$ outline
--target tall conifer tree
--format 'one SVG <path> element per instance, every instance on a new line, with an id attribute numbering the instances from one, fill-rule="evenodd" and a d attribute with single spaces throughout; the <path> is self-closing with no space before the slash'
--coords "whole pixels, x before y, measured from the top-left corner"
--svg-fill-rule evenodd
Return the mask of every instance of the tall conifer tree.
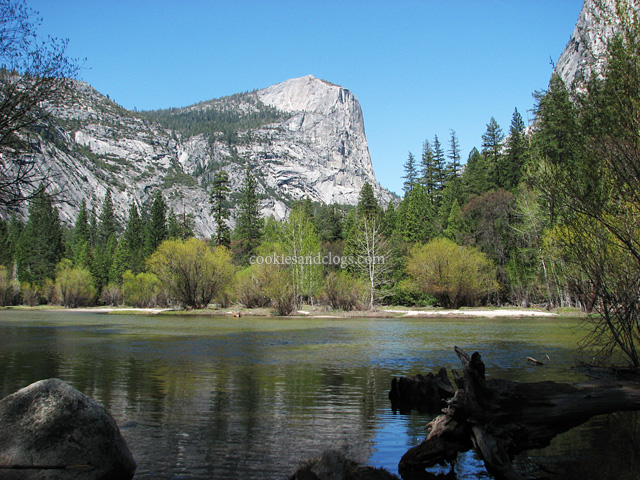
<path id="1" fill-rule="evenodd" d="M 490 184 L 489 188 L 495 188 L 498 184 L 498 170 L 501 163 L 502 150 L 504 135 L 501 128 L 493 116 L 487 126 L 487 130 L 482 136 L 482 154 L 486 162 L 486 167 L 488 171 L 488 179 Z"/>
<path id="2" fill-rule="evenodd" d="M 522 117 L 516 108 L 513 114 L 508 136 L 505 145 L 505 153 L 500 159 L 498 175 L 499 182 L 499 186 L 508 190 L 514 190 L 518 185 L 522 176 L 522 170 L 526 159 L 527 147 L 525 135 L 525 126 Z"/>
<path id="3" fill-rule="evenodd" d="M 115 218 L 114 208 L 112 198 L 111 191 L 107 190 L 99 218 L 98 231 L 98 244 L 102 245 L 106 245 L 110 237 L 117 235 L 118 227 L 117 221 Z"/>
<path id="4" fill-rule="evenodd" d="M 451 129 L 450 134 L 450 145 L 448 153 L 448 157 L 449 161 L 447 167 L 447 172 L 448 180 L 459 177 L 461 166 L 461 154 L 459 142 L 455 131 Z"/>
<path id="5" fill-rule="evenodd" d="M 129 252 L 129 263 L 126 269 L 131 269 L 133 273 L 142 273 L 143 268 L 145 241 L 145 235 L 144 226 L 140 217 L 136 203 L 132 203 L 129 209 L 129 218 L 121 241 L 124 241 L 123 249 L 125 245 Z"/>
<path id="6" fill-rule="evenodd" d="M 86 259 L 83 259 L 84 253 L 89 246 L 90 242 L 90 236 L 88 216 L 86 205 L 86 202 L 83 198 L 74 227 L 72 237 L 72 251 L 74 263 L 80 266 L 88 267 L 88 264 L 85 264 Z"/>
<path id="7" fill-rule="evenodd" d="M 239 262 L 242 264 L 248 263 L 250 256 L 253 255 L 260 242 L 262 236 L 264 221 L 261 215 L 257 189 L 258 184 L 252 172 L 250 166 L 246 168 L 245 178 L 241 192 L 241 197 L 238 214 L 236 227 L 234 233 L 237 243 L 236 252 Z"/>
<path id="8" fill-rule="evenodd" d="M 404 165 L 404 169 L 405 175 L 403 176 L 404 184 L 403 188 L 405 195 L 409 194 L 418 181 L 418 175 L 415 158 L 413 154 L 409 152 L 407 160 Z"/>
<path id="9" fill-rule="evenodd" d="M 29 204 L 29 218 L 25 227 L 20 236 L 17 255 L 19 280 L 42 285 L 45 279 L 53 279 L 56 265 L 63 256 L 63 249 L 62 228 L 57 209 L 53 207 L 50 196 L 42 190 Z"/>
<path id="10" fill-rule="evenodd" d="M 421 174 L 420 183 L 426 188 L 426 192 L 430 195 L 436 190 L 436 176 L 434 166 L 434 153 L 429 141 L 425 140 L 423 144 L 423 149 L 421 159 Z"/>
<path id="11" fill-rule="evenodd" d="M 357 209 L 357 216 L 360 217 L 366 216 L 371 218 L 380 216 L 380 208 L 374 194 L 372 186 L 366 181 L 360 191 Z"/>
<path id="12" fill-rule="evenodd" d="M 230 229 L 228 225 L 228 221 L 230 217 L 228 197 L 231 190 L 229 186 L 229 179 L 228 174 L 224 171 L 217 171 L 214 176 L 210 198 L 211 208 L 210 212 L 213 216 L 216 227 L 215 235 L 212 239 L 216 245 L 230 246 Z"/>
<path id="13" fill-rule="evenodd" d="M 434 138 L 433 149 L 433 169 L 434 191 L 438 191 L 443 189 L 446 185 L 445 170 L 446 169 L 445 162 L 445 157 L 443 149 L 441 144 L 437 135 L 436 134 Z"/>
<path id="14" fill-rule="evenodd" d="M 495 187 L 495 183 L 492 181 L 491 170 L 486 158 L 474 147 L 470 152 L 462 179 L 466 195 L 479 195 Z"/>
<path id="15" fill-rule="evenodd" d="M 158 190 L 155 195 L 154 200 L 152 205 L 148 222 L 146 226 L 145 251 L 146 257 L 152 254 L 164 240 L 168 238 L 167 215 L 167 206 L 160 190 Z"/>

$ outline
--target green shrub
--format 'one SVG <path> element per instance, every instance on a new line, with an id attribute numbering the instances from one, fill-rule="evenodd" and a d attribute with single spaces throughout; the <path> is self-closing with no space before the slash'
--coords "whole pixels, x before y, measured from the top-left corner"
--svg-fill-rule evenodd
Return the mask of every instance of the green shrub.
<path id="1" fill-rule="evenodd" d="M 268 279 L 265 285 L 264 290 L 265 294 L 271 299 L 271 305 L 274 309 L 277 316 L 287 316 L 294 312 L 296 308 L 296 297 L 291 272 L 285 269 L 273 269 L 269 271 Z"/>
<path id="2" fill-rule="evenodd" d="M 496 270 L 492 261 L 483 253 L 472 247 L 459 246 L 451 240 L 441 238 L 437 238 L 424 245 L 417 245 L 412 248 L 407 263 L 407 271 L 419 290 L 435 297 L 444 308 L 458 308 L 462 306 L 476 306 L 481 299 L 496 291 L 498 284 L 496 280 Z"/>
<path id="3" fill-rule="evenodd" d="M 39 305 L 40 301 L 40 297 L 38 291 L 37 286 L 28 282 L 23 282 L 20 287 L 20 295 L 22 299 L 22 304 L 26 306 L 35 306 Z"/>
<path id="4" fill-rule="evenodd" d="M 118 284 L 110 283 L 103 288 L 100 298 L 100 302 L 106 305 L 115 306 L 120 305 L 123 299 L 122 290 Z"/>
<path id="5" fill-rule="evenodd" d="M 383 289 L 380 295 L 384 304 L 388 305 L 403 306 L 411 306 L 426 307 L 437 305 L 437 300 L 431 295 L 422 291 L 416 286 L 414 282 L 409 279 L 404 279 L 395 283 L 391 288 Z"/>
<path id="6" fill-rule="evenodd" d="M 56 275 L 55 286 L 57 295 L 62 305 L 68 308 L 74 308 L 91 304 L 96 296 L 96 290 L 93 284 L 93 278 L 89 270 L 81 267 L 74 268 L 70 260 L 64 259 L 56 266 Z"/>
<path id="7" fill-rule="evenodd" d="M 339 272 L 332 272 L 327 275 L 324 280 L 320 298 L 321 303 L 328 305 L 332 308 L 347 311 L 363 308 L 366 302 L 367 288 L 364 282 L 360 279 L 353 278 L 344 270 Z"/>
<path id="8" fill-rule="evenodd" d="M 159 279 L 154 273 L 140 273 L 135 275 L 128 269 L 122 276 L 123 280 L 123 285 L 122 289 L 124 298 L 126 304 L 136 307 L 153 307 L 164 304 L 163 299 L 167 297 L 163 293 Z"/>
<path id="9" fill-rule="evenodd" d="M 266 269 L 267 265 L 253 265 L 237 272 L 235 284 L 235 298 L 237 302 L 243 305 L 247 308 L 262 308 L 266 307 L 270 304 L 271 300 L 265 293 L 264 289 L 268 279 Z"/>
<path id="10" fill-rule="evenodd" d="M 206 307 L 219 292 L 223 291 L 226 285 L 232 281 L 234 273 L 234 268 L 230 251 L 226 248 L 221 246 L 213 248 L 205 241 L 194 238 L 184 240 L 165 240 L 151 256 L 147 262 L 150 271 L 156 274 L 162 284 L 173 298 L 186 307 L 199 308 Z"/>

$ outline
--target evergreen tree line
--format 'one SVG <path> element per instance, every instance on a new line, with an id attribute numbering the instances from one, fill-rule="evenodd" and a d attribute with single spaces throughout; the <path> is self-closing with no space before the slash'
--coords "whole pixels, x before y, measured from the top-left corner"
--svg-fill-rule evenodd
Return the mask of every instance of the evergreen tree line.
<path id="1" fill-rule="evenodd" d="M 174 108 L 145 111 L 140 112 L 141 115 L 173 131 L 180 132 L 189 136 L 220 134 L 229 145 L 242 143 L 238 133 L 257 129 L 265 125 L 286 119 L 289 115 L 261 102 L 254 93 L 243 93 L 220 99 L 214 104 L 209 104 L 205 102 L 186 108 Z M 245 112 L 238 108 L 235 104 L 240 102 L 253 106 Z"/>
<path id="2" fill-rule="evenodd" d="M 216 232 L 208 242 L 212 250 L 227 249 L 237 272 L 232 283 L 221 289 L 216 301 L 226 306 L 235 301 L 247 306 L 274 306 L 279 313 L 288 313 L 306 303 L 329 305 L 334 308 L 373 308 L 378 304 L 462 306 L 484 303 L 525 303 L 540 298 L 513 281 L 524 265 L 516 232 L 516 198 L 526 162 L 530 154 L 522 119 L 516 110 L 507 140 L 493 118 L 488 124 L 481 151 L 473 150 L 464 168 L 461 163 L 459 143 L 455 132 L 451 130 L 447 152 L 436 135 L 433 142 L 425 141 L 419 163 L 411 153 L 405 165 L 405 198 L 397 205 L 380 206 L 369 183 L 364 184 L 356 207 L 316 204 L 307 199 L 294 204 L 286 221 L 261 218 L 257 181 L 248 167 L 237 208 L 235 229 L 230 228 L 231 209 L 229 179 L 225 171 L 217 172 L 211 185 L 210 202 Z M 50 198 L 43 194 L 29 205 L 29 219 L 24 226 L 15 220 L 0 224 L 0 239 L 7 278 L 14 278 L 23 303 L 58 302 L 69 306 L 56 286 L 58 275 L 70 273 L 81 276 L 89 284 L 79 303 L 133 303 L 140 305 L 178 303 L 149 268 L 150 259 L 166 239 L 185 241 L 193 236 L 193 218 L 169 213 L 159 190 L 149 210 L 141 214 L 136 204 L 131 205 L 126 225 L 120 226 L 115 220 L 111 196 L 108 191 L 99 213 L 82 203 L 73 229 L 64 230 Z M 425 264 L 418 270 L 415 265 L 424 260 L 425 252 L 433 248 L 446 257 L 458 256 L 451 245 L 463 246 L 471 257 L 479 259 L 472 273 L 462 263 L 442 278 L 424 278 Z M 254 264 L 255 257 L 283 256 L 324 258 L 329 255 L 339 263 L 280 265 Z M 463 280 L 472 274 L 482 279 L 476 286 L 462 285 Z M 357 262 L 377 257 L 377 262 Z"/>
<path id="3" fill-rule="evenodd" d="M 424 143 L 419 162 L 411 152 L 404 166 L 404 199 L 383 209 L 375 197 L 371 185 L 364 183 L 356 207 L 316 204 L 307 199 L 295 203 L 287 220 L 261 219 L 257 181 L 248 167 L 237 208 L 235 229 L 230 228 L 231 210 L 229 179 L 225 171 L 217 171 L 211 186 L 210 201 L 216 232 L 207 242 L 211 251 L 227 249 L 235 274 L 210 300 L 226 306 L 234 302 L 250 307 L 274 306 L 279 313 L 289 313 L 306 303 L 328 305 L 334 308 L 373 308 L 378 304 L 460 306 L 464 305 L 545 303 L 552 306 L 587 305 L 590 300 L 576 290 L 558 265 L 558 250 L 550 247 L 550 234 L 562 218 L 555 199 L 545 196 L 540 164 L 556 155 L 569 155 L 568 146 L 558 147 L 557 135 L 566 138 L 576 109 L 560 80 L 554 76 L 548 92 L 538 93 L 536 128 L 527 134 L 521 115 L 515 110 L 507 137 L 493 117 L 487 125 L 480 151 L 474 148 L 463 166 L 457 135 L 451 131 L 446 152 L 438 137 Z M 57 302 L 67 305 L 126 302 L 141 305 L 182 303 L 182 294 L 171 295 L 164 280 L 150 269 L 150 259 L 167 239 L 185 242 L 193 236 L 193 217 L 170 213 L 159 190 L 149 209 L 141 214 L 136 204 L 131 205 L 126 225 L 120 226 L 115 219 L 111 196 L 108 191 L 99 212 L 82 204 L 72 230 L 64 229 L 51 199 L 44 192 L 29 204 L 29 220 L 23 225 L 16 220 L 0 223 L 1 261 L 7 286 L 13 278 L 13 295 L 5 293 L 3 303 L 21 301 L 25 303 Z M 263 263 L 269 257 L 328 257 L 340 263 L 276 265 Z M 87 284 L 85 291 L 65 299 L 59 279 L 67 275 Z M 375 257 L 384 261 L 357 263 L 357 258 L 371 259 Z M 262 264 L 255 264 L 256 255 L 264 259 Z M 191 306 L 204 304 L 191 298 Z"/>
<path id="4" fill-rule="evenodd" d="M 579 89 L 569 88 L 555 75 L 546 91 L 536 93 L 535 121 L 528 131 L 516 109 L 506 136 L 493 117 L 487 125 L 480 149 L 472 149 L 463 167 L 456 132 L 451 133 L 446 151 L 437 137 L 425 143 L 419 162 L 411 152 L 405 164 L 404 199 L 381 207 L 370 184 L 363 184 L 356 208 L 316 204 L 307 199 L 293 204 L 287 220 L 262 219 L 256 180 L 248 168 L 236 208 L 235 229 L 230 228 L 229 178 L 224 172 L 217 172 L 211 191 L 211 210 L 217 233 L 207 241 L 194 238 L 189 218 L 168 214 L 160 191 L 143 216 L 133 204 L 124 230 L 115 222 L 109 193 L 98 214 L 82 206 L 72 230 L 64 230 L 50 198 L 41 194 L 30 203 L 28 223 L 0 222 L 0 299 L 1 303 L 55 301 L 70 306 L 99 301 L 143 306 L 169 304 L 200 308 L 214 302 L 220 306 L 271 307 L 279 314 L 290 314 L 306 304 L 337 309 L 372 308 L 379 304 L 460 306 L 486 304 L 570 306 L 596 312 L 584 346 L 596 346 L 597 360 L 619 355 L 640 366 L 640 221 L 640 76 L 640 22 L 636 11 L 621 14 L 620 34 L 608 42 L 606 68 Z"/>
<path id="5" fill-rule="evenodd" d="M 520 196 L 525 184 L 526 165 L 531 161 L 530 137 L 527 133 L 521 114 L 515 109 L 507 136 L 495 119 L 491 118 L 482 137 L 481 150 L 473 148 L 469 154 L 466 163 L 462 166 L 459 142 L 454 130 L 450 132 L 449 145 L 446 153 L 437 135 L 433 140 L 424 142 L 420 161 L 410 152 L 404 166 L 404 198 L 395 209 L 391 206 L 387 209 L 388 223 L 393 225 L 389 230 L 396 250 L 408 252 L 414 244 L 425 245 L 434 240 L 444 238 L 462 247 L 470 247 L 485 255 L 495 267 L 497 287 L 486 294 L 485 303 L 527 305 L 533 301 L 543 302 L 552 300 L 535 294 L 533 285 L 525 295 L 519 295 L 508 273 L 522 256 L 517 240 L 517 218 L 516 199 Z M 396 259 L 405 268 L 398 271 L 406 275 L 407 257 Z"/>
<path id="6" fill-rule="evenodd" d="M 145 271 L 145 261 L 168 237 L 185 239 L 193 236 L 193 218 L 189 215 L 175 215 L 173 209 L 169 211 L 160 191 L 157 192 L 149 209 L 141 214 L 135 202 L 130 206 L 128 220 L 124 228 L 116 221 L 110 190 L 106 194 L 99 213 L 95 208 L 89 210 L 84 199 L 73 227 L 69 229 L 62 225 L 58 212 L 50 196 L 43 189 L 29 204 L 27 223 L 23 224 L 15 218 L 8 222 L 0 221 L 0 263 L 2 271 L 5 304 L 22 300 L 25 304 L 60 303 L 70 306 L 86 305 L 97 302 L 112 303 L 118 302 L 121 296 L 116 294 L 115 300 L 109 296 L 121 286 L 123 274 L 128 271 L 137 274 Z M 66 301 L 57 281 L 60 275 L 72 275 L 77 284 L 79 298 L 73 301 Z"/>

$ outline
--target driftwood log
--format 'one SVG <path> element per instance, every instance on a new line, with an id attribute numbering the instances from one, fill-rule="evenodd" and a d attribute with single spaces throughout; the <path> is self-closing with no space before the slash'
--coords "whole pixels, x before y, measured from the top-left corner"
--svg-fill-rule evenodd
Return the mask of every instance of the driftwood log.
<path id="1" fill-rule="evenodd" d="M 593 416 L 617 411 L 640 410 L 640 389 L 637 384 L 583 384 L 573 385 L 547 381 L 532 383 L 520 383 L 511 381 L 485 378 L 485 366 L 478 351 L 470 355 L 456 346 L 455 351 L 463 364 L 463 377 L 456 376 L 457 391 L 441 414 L 428 425 L 429 434 L 423 442 L 407 451 L 399 462 L 399 472 L 404 480 L 433 479 L 439 477 L 425 470 L 433 466 L 452 464 L 459 453 L 474 448 L 484 462 L 488 472 L 497 479 L 518 480 L 524 479 L 511 465 L 515 455 L 525 450 L 546 447 L 555 436 L 585 422 Z"/>
<path id="2" fill-rule="evenodd" d="M 454 396 L 455 390 L 451 384 L 444 366 L 437 374 L 429 373 L 425 375 L 420 374 L 392 379 L 391 388 L 389 395 L 393 411 L 398 411 L 402 414 L 407 414 L 413 409 L 427 413 L 435 413 L 440 411 L 445 405 L 445 401 Z"/>

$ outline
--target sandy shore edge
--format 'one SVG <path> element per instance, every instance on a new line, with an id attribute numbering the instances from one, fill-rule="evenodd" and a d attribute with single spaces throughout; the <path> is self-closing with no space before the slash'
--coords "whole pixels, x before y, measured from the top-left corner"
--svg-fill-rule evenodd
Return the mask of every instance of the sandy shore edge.
<path id="1" fill-rule="evenodd" d="M 384 311 L 395 313 L 402 313 L 404 317 L 435 317 L 446 316 L 465 317 L 486 317 L 490 318 L 503 317 L 553 317 L 558 315 L 552 312 L 546 312 L 537 310 L 525 309 L 465 309 L 449 310 L 445 309 L 443 310 L 386 310 Z"/>
<path id="2" fill-rule="evenodd" d="M 395 308 L 364 312 L 327 312 L 300 310 L 296 312 L 296 316 L 303 316 L 309 318 L 345 318 L 368 317 L 375 318 L 385 316 L 422 318 L 453 317 L 461 318 L 468 317 L 482 317 L 487 318 L 512 317 L 556 317 L 557 313 L 532 309 L 518 308 L 472 309 L 444 309 L 412 310 Z M 89 307 L 85 308 L 65 309 L 45 309 L 51 312 L 64 312 L 118 314 L 136 314 L 153 315 L 171 312 L 175 314 L 191 314 L 215 316 L 238 316 L 237 312 L 242 316 L 267 316 L 263 310 L 254 312 L 247 310 L 232 311 L 228 310 L 203 310 L 182 312 L 171 308 L 146 308 L 124 307 Z"/>

